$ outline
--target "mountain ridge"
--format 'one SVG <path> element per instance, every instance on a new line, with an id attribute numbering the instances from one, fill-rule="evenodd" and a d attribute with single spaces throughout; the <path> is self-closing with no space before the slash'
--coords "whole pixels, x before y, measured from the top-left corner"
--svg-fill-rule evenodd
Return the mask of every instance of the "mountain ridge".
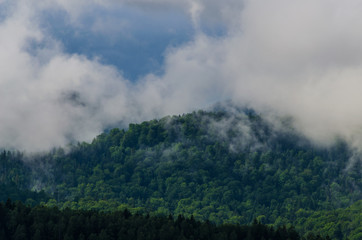
<path id="1" fill-rule="evenodd" d="M 317 217 L 313 213 L 324 212 L 328 214 L 339 209 L 346 209 L 362 199 L 362 189 L 360 161 L 356 163 L 348 172 L 344 171 L 352 154 L 347 144 L 341 141 L 329 149 L 316 147 L 288 126 L 284 129 L 277 129 L 254 111 L 242 110 L 234 111 L 196 112 L 179 116 L 166 117 L 137 124 L 130 124 L 127 130 L 113 129 L 96 137 L 91 143 L 79 143 L 72 146 L 68 153 L 62 149 L 56 149 L 29 162 L 24 162 L 24 171 L 13 175 L 18 176 L 18 185 L 23 187 L 25 180 L 32 183 L 27 186 L 35 190 L 43 190 L 51 195 L 46 205 L 61 207 L 59 208 L 114 210 L 127 207 L 135 211 L 152 212 L 156 214 L 192 215 L 199 220 L 209 220 L 218 224 L 225 223 L 250 223 L 255 219 L 268 224 L 281 225 L 291 223 L 304 232 L 312 229 L 298 221 L 303 218 L 323 222 L 328 221 Z M 362 230 L 350 229 L 349 225 L 343 222 L 334 226 L 342 228 L 344 236 L 358 235 Z M 333 236 L 337 230 L 332 227 L 321 232 Z M 351 214 L 351 221 L 361 221 L 361 215 Z M 2 159 L 10 158 L 4 152 Z"/>

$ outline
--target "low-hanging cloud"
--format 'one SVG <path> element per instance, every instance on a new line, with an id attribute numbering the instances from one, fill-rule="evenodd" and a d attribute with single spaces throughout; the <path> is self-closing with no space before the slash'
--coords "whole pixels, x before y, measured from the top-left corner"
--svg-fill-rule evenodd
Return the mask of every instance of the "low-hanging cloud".
<path id="1" fill-rule="evenodd" d="M 361 3 L 355 0 L 344 2 L 339 1 L 309 0 L 298 1 L 276 0 L 214 1 L 192 0 L 175 2 L 166 0 L 112 1 L 56 1 L 15 1 L 11 4 L 1 0 L 0 5 L 6 4 L 6 13 L 2 12 L 0 20 L 0 112 L 0 147 L 33 151 L 46 150 L 54 146 L 64 145 L 72 140 L 89 140 L 106 128 L 134 121 L 140 121 L 171 114 L 178 114 L 205 107 L 227 99 L 239 104 L 248 105 L 262 112 L 266 111 L 293 117 L 295 125 L 299 130 L 319 144 L 331 144 L 337 136 L 352 142 L 357 149 L 362 143 L 362 114 L 359 109 L 362 104 L 361 90 L 362 86 L 362 33 L 358 30 L 362 24 Z M 139 8 L 143 11 L 166 11 L 170 7 L 185 12 L 194 23 L 195 35 L 192 41 L 175 48 L 169 48 L 165 53 L 164 75 L 158 76 L 150 74 L 133 83 L 124 78 L 119 69 L 101 64 L 97 59 L 89 59 L 81 55 L 65 53 L 60 41 L 51 36 L 41 27 L 41 19 L 37 17 L 40 12 L 57 9 L 69 15 L 71 24 L 78 24 L 78 19 L 93 8 L 113 9 L 125 5 Z M 203 32 L 204 27 L 209 28 L 213 25 L 224 28 L 224 35 L 211 36 Z M 102 21 L 98 19 L 90 28 L 101 29 L 99 25 Z"/>

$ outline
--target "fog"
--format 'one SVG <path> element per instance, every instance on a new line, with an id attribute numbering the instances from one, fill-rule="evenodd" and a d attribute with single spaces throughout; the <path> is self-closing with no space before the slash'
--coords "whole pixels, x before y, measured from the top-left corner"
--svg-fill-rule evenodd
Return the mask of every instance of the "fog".
<path id="1" fill-rule="evenodd" d="M 361 3 L 355 0 L 346 2 L 317 0 L 289 1 L 285 0 L 221 1 L 186 0 L 177 2 L 165 0 L 115 1 L 64 1 L 2 0 L 0 4 L 0 112 L 0 147 L 33 151 L 43 151 L 55 146 L 63 146 L 72 141 L 88 141 L 109 127 L 126 126 L 130 122 L 137 122 L 209 107 L 218 102 L 228 101 L 253 108 L 264 115 L 290 116 L 298 130 L 317 144 L 327 146 L 339 138 L 346 139 L 358 152 L 362 144 L 362 96 L 359 91 L 362 87 L 362 33 L 358 30 L 362 24 Z M 177 46 L 170 45 L 164 52 L 163 73 L 159 74 L 150 73 L 132 81 L 124 77 L 122 68 L 104 64 L 98 57 L 90 58 L 84 55 L 65 51 L 63 42 L 50 34 L 43 26 L 46 19 L 38 17 L 44 12 L 61 11 L 69 18 L 68 26 L 84 25 L 84 19 L 93 18 L 88 29 L 111 35 L 110 30 L 121 34 L 128 21 L 114 22 L 107 20 L 107 11 L 120 8 L 137 8 L 142 12 L 178 11 L 191 21 L 194 29 L 191 40 Z M 103 10 L 102 15 L 93 15 L 95 7 Z"/>

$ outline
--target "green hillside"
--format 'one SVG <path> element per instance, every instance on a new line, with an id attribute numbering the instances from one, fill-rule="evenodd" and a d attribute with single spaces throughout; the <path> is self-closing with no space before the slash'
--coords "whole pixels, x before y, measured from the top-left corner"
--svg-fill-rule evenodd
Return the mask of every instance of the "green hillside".
<path id="1" fill-rule="evenodd" d="M 265 224 L 274 224 L 278 226 L 292 223 L 300 231 L 305 234 L 310 230 L 339 239 L 359 239 L 362 233 L 361 224 L 362 174 L 361 161 L 356 161 L 351 165 L 349 161 L 352 153 L 345 142 L 339 140 L 333 147 L 326 149 L 315 147 L 304 138 L 299 136 L 287 121 L 281 122 L 283 127 L 276 128 L 252 110 L 235 110 L 231 111 L 198 112 L 135 124 L 130 124 L 127 130 L 113 129 L 97 137 L 90 143 L 81 143 L 71 146 L 67 150 L 56 149 L 49 153 L 25 158 L 21 153 L 3 152 L 0 157 L 0 178 L 5 187 L 14 184 L 22 191 L 31 190 L 44 190 L 49 196 L 48 200 L 42 194 L 28 197 L 25 202 L 33 204 L 43 201 L 49 206 L 82 210 L 96 209 L 110 211 L 128 208 L 135 212 L 149 212 L 153 214 L 194 216 L 198 220 L 209 220 L 215 224 L 228 223 L 249 224 L 255 219 Z M 6 196 L 1 196 L 4 202 Z"/>

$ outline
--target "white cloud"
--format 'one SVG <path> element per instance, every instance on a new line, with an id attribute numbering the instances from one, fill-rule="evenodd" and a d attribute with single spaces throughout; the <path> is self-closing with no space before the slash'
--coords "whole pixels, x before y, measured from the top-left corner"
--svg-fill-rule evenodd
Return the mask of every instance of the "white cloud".
<path id="1" fill-rule="evenodd" d="M 259 111 L 272 110 L 284 115 L 294 116 L 296 126 L 309 137 L 319 144 L 330 144 L 337 137 L 342 137 L 357 145 L 361 142 L 362 114 L 359 110 L 361 106 L 362 72 L 362 34 L 358 29 L 362 22 L 362 17 L 359 13 L 361 3 L 357 0 L 346 3 L 338 1 L 293 1 L 279 0 L 277 1 L 245 1 L 245 5 L 238 7 L 239 15 L 235 16 L 235 8 L 229 15 L 231 24 L 226 35 L 220 38 L 215 38 L 199 34 L 193 43 L 169 54 L 166 66 L 166 73 L 162 80 L 169 82 L 175 81 L 173 85 L 180 89 L 180 97 L 177 90 L 173 96 L 176 102 L 181 101 L 181 95 L 186 96 L 186 106 L 192 106 L 193 101 L 198 108 L 204 106 L 213 99 L 222 99 L 226 96 L 243 104 L 248 103 Z"/>
<path id="2" fill-rule="evenodd" d="M 358 109 L 362 100 L 358 93 L 362 83 L 360 75 L 362 69 L 361 46 L 362 34 L 357 29 L 362 22 L 362 18 L 357 10 L 360 3 L 354 0 L 348 3 L 319 1 L 287 1 L 281 0 L 272 2 L 264 1 L 249 1 L 246 5 L 244 12 L 240 19 L 242 33 L 237 33 L 225 41 L 228 62 L 224 64 L 232 73 L 230 78 L 237 77 L 230 86 L 242 92 L 235 92 L 234 96 L 244 101 L 248 101 L 263 107 L 267 106 L 295 117 L 298 125 L 307 135 L 320 142 L 325 142 L 332 139 L 336 134 L 349 138 L 356 134 L 356 129 L 360 128 L 362 123 L 362 116 Z"/>
<path id="3" fill-rule="evenodd" d="M 2 37 L 0 41 L 0 49 L 2 53 L 0 57 L 1 66 L 0 71 L 1 76 L 0 83 L 0 108 L 1 112 L 0 119 L 0 145 L 4 147 L 25 149 L 30 151 L 47 149 L 52 146 L 63 145 L 73 138 L 79 140 L 92 138 L 107 125 L 118 121 L 124 110 L 124 105 L 127 94 L 127 82 L 118 74 L 116 70 L 80 56 L 63 54 L 55 40 L 47 37 L 40 30 L 34 18 L 31 6 L 19 5 L 17 11 L 0 24 L 0 33 Z M 29 42 L 42 42 L 44 46 L 32 53 L 28 52 Z"/>
<path id="4" fill-rule="evenodd" d="M 208 106 L 220 100 L 230 99 L 243 104 L 247 103 L 261 111 L 267 109 L 281 114 L 293 116 L 299 129 L 318 143 L 329 143 L 337 136 L 346 138 L 357 146 L 361 143 L 362 115 L 360 110 L 362 99 L 358 89 L 362 89 L 362 34 L 359 28 L 362 24 L 361 3 L 356 0 L 345 2 L 338 1 L 310 0 L 297 1 L 277 0 L 238 1 L 234 0 L 221 1 L 191 0 L 174 2 L 166 0 L 152 1 L 56 1 L 18 1 L 0 24 L 0 75 L 0 146 L 34 150 L 42 150 L 52 146 L 65 144 L 69 139 L 88 140 L 93 137 L 105 127 L 114 125 L 121 121 L 127 122 L 144 120 L 169 114 L 181 113 Z M 170 7 L 188 12 L 196 27 L 201 26 L 191 42 L 166 52 L 164 75 L 160 76 L 149 75 L 135 83 L 130 83 L 115 69 L 83 56 L 66 54 L 61 47 L 61 43 L 49 36 L 40 27 L 38 12 L 61 8 L 71 16 L 71 24 L 78 24 L 81 15 L 97 7 L 113 9 L 124 4 L 150 11 L 165 11 Z M 226 35 L 213 37 L 202 32 L 202 25 L 221 24 L 225 29 Z M 95 21 L 93 27 L 99 30 L 104 23 L 113 24 L 106 18 Z M 29 48 L 30 43 L 41 43 L 39 48 L 30 53 Z M 107 26 L 108 31 L 113 30 L 112 26 Z"/>

